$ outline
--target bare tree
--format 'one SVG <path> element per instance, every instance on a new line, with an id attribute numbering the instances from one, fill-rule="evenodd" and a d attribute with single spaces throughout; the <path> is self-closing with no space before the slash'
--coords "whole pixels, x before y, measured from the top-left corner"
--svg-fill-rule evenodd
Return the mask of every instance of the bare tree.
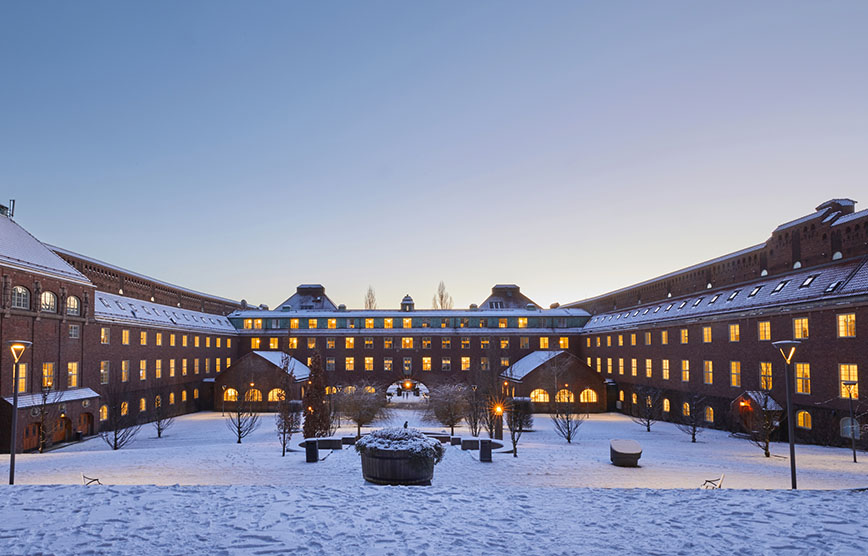
<path id="1" fill-rule="evenodd" d="M 513 450 L 513 456 L 517 458 L 517 446 L 520 438 L 523 432 L 531 429 L 533 425 L 533 420 L 532 407 L 530 398 L 513 398 L 508 405 L 506 412 L 506 423 L 510 433 L 510 438 Z"/>
<path id="2" fill-rule="evenodd" d="M 242 439 L 249 435 L 258 428 L 260 420 L 260 416 L 255 410 L 255 404 L 251 390 L 247 390 L 242 398 L 239 392 L 238 398 L 226 413 L 226 423 L 227 427 L 233 434 L 237 440 L 237 443 L 242 443 Z"/>
<path id="3" fill-rule="evenodd" d="M 130 393 L 128 383 L 115 380 L 103 386 L 100 392 L 100 402 L 106 409 L 106 417 L 101 423 L 99 435 L 109 446 L 113 450 L 117 450 L 132 442 L 141 428 L 141 424 L 130 410 L 128 401 Z"/>
<path id="4" fill-rule="evenodd" d="M 365 295 L 364 304 L 364 308 L 367 310 L 373 310 L 377 309 L 377 302 L 375 292 L 372 286 L 370 284 Z"/>
<path id="5" fill-rule="evenodd" d="M 691 442 L 696 443 L 696 436 L 703 431 L 704 419 L 702 408 L 705 402 L 705 397 L 695 393 L 687 393 L 683 399 L 682 414 L 680 420 L 675 423 L 679 430 L 687 434 L 691 435 Z"/>
<path id="6" fill-rule="evenodd" d="M 45 449 L 51 445 L 54 434 L 63 426 L 60 416 L 59 406 L 62 396 L 62 392 L 58 390 L 53 389 L 53 381 L 42 387 L 40 402 L 37 408 L 39 415 L 38 421 L 39 425 L 38 452 L 43 454 Z"/>
<path id="7" fill-rule="evenodd" d="M 374 384 L 363 382 L 352 386 L 347 386 L 343 388 L 336 398 L 337 407 L 341 414 L 349 420 L 356 424 L 357 430 L 357 438 L 361 438 L 361 427 L 369 424 L 379 417 L 384 416 L 386 401 L 385 392 L 378 392 Z"/>
<path id="8" fill-rule="evenodd" d="M 580 406 L 574 401 L 559 401 L 556 399 L 552 406 L 551 418 L 556 433 L 563 438 L 569 443 L 576 437 L 579 429 L 587 417 L 587 412 L 582 412 Z"/>
<path id="9" fill-rule="evenodd" d="M 297 400 L 289 400 L 287 395 L 278 395 L 278 402 L 277 413 L 275 418 L 278 436 L 282 451 L 282 457 L 286 456 L 285 455 L 293 433 L 299 430 L 301 423 L 301 402 Z"/>
<path id="10" fill-rule="evenodd" d="M 467 398 L 467 402 L 465 410 L 464 419 L 473 437 L 478 437 L 483 424 L 486 405 L 485 399 L 482 393 L 478 392 L 478 385 L 475 384 L 470 387 Z"/>
<path id="11" fill-rule="evenodd" d="M 433 298 L 433 309 L 442 309 L 449 310 L 453 308 L 453 300 L 446 290 L 444 282 L 440 280 L 436 293 Z"/>
<path id="12" fill-rule="evenodd" d="M 637 397 L 637 402 L 634 406 L 633 411 L 632 420 L 636 423 L 645 427 L 647 432 L 651 432 L 651 426 L 659 420 L 662 410 L 662 402 L 663 396 L 662 391 L 654 387 L 638 385 L 634 387 L 634 392 Z"/>
<path id="13" fill-rule="evenodd" d="M 434 418 L 443 425 L 450 428 L 451 433 L 454 437 L 454 428 L 467 416 L 468 398 L 467 386 L 460 384 L 444 384 L 430 389 L 429 400 L 429 409 Z"/>
<path id="14" fill-rule="evenodd" d="M 163 393 L 158 389 L 155 388 L 151 391 L 154 399 L 153 419 L 152 424 L 159 438 L 161 438 L 163 433 L 174 424 L 175 418 L 170 412 L 168 408 L 163 403 Z"/>
<path id="15" fill-rule="evenodd" d="M 769 392 L 765 390 L 749 392 L 751 410 L 740 415 L 742 424 L 748 432 L 750 441 L 762 450 L 765 457 L 770 458 L 770 448 L 771 436 L 779 427 L 783 409 L 771 396 Z"/>

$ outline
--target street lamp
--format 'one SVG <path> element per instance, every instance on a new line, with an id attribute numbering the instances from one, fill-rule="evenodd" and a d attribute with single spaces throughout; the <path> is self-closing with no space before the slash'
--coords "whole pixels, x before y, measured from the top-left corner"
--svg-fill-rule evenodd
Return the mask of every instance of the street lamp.
<path id="1" fill-rule="evenodd" d="M 10 461 L 9 484 L 14 485 L 15 456 L 16 450 L 17 429 L 19 381 L 19 361 L 26 349 L 32 345 L 30 341 L 14 340 L 7 342 L 14 359 L 13 368 L 13 403 L 11 423 L 10 454 Z"/>
<path id="2" fill-rule="evenodd" d="M 225 416 L 225 407 L 226 395 L 227 385 L 223 384 L 225 385 L 222 385 L 223 396 L 222 401 L 222 415 L 220 416 Z"/>
<path id="3" fill-rule="evenodd" d="M 850 433 L 854 464 L 857 462 L 855 438 L 856 430 L 856 423 L 854 418 L 853 401 L 853 392 L 857 385 L 857 381 L 847 380 L 841 383 L 846 387 L 847 387 L 849 403 L 850 423 Z"/>
<path id="4" fill-rule="evenodd" d="M 797 347 L 802 343 L 796 340 L 784 340 L 771 343 L 773 346 L 779 349 L 786 363 L 785 370 L 785 383 L 788 429 L 788 433 L 790 456 L 791 478 L 791 489 L 797 489 L 796 468 L 794 440 L 794 426 L 793 407 L 791 401 L 791 386 L 790 382 L 791 366 L 793 357 Z"/>

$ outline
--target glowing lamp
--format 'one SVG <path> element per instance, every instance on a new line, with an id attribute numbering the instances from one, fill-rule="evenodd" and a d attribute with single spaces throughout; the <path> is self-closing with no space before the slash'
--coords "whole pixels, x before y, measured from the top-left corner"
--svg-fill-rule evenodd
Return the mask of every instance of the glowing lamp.
<path id="1" fill-rule="evenodd" d="M 503 406 L 499 404 L 494 407 L 494 411 L 496 415 L 502 415 L 503 413 Z"/>
<path id="2" fill-rule="evenodd" d="M 29 347 L 33 344 L 28 341 L 23 341 L 18 340 L 14 341 L 6 342 L 9 344 L 14 360 L 17 365 L 21 357 L 28 347 Z"/>
<path id="3" fill-rule="evenodd" d="M 790 364 L 795 353 L 796 348 L 802 343 L 796 340 L 785 340 L 773 342 L 773 346 L 779 349 L 781 353 L 787 364 Z"/>
<path id="4" fill-rule="evenodd" d="M 411 388 L 412 384 L 411 382 L 407 381 L 404 384 L 404 388 L 409 390 Z"/>

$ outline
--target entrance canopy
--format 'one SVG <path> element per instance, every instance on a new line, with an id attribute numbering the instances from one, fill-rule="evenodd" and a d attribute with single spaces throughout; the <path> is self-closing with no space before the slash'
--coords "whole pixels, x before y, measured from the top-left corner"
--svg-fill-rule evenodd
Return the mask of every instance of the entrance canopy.
<path id="1" fill-rule="evenodd" d="M 68 390 L 52 390 L 49 394 L 46 401 L 49 405 L 81 400 L 98 398 L 100 394 L 89 388 L 77 388 Z M 43 402 L 43 396 L 41 392 L 37 394 L 29 394 L 19 395 L 18 400 L 18 409 L 42 406 Z M 8 397 L 3 399 L 11 406 L 13 403 L 13 397 Z"/>

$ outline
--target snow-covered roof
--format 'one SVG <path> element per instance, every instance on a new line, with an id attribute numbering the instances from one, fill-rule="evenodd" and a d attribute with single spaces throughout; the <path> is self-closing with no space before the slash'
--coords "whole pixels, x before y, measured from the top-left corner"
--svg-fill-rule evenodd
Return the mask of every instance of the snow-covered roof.
<path id="1" fill-rule="evenodd" d="M 564 352 L 563 350 L 541 351 L 535 351 L 518 360 L 501 373 L 501 376 L 517 381 L 521 381 L 530 373 L 540 366 Z"/>
<path id="2" fill-rule="evenodd" d="M 372 317 L 376 318 L 391 317 L 396 319 L 409 318 L 447 318 L 478 317 L 487 318 L 532 316 L 551 317 L 582 317 L 591 316 L 585 309 L 560 307 L 553 309 L 543 309 L 529 310 L 525 308 L 519 309 L 477 310 L 461 310 L 457 309 L 447 310 L 425 310 L 403 311 L 398 309 L 354 310 L 311 310 L 291 311 L 273 310 L 269 311 L 257 310 L 236 310 L 227 316 L 234 318 L 254 318 L 258 319 L 285 318 L 341 318 L 348 317 L 359 318 Z"/>
<path id="3" fill-rule="evenodd" d="M 744 391 L 739 398 L 748 398 L 759 407 L 763 407 L 765 398 L 768 401 L 766 409 L 773 411 L 779 411 L 783 410 L 782 406 L 767 392 L 761 391 Z"/>
<path id="4" fill-rule="evenodd" d="M 152 282 L 159 285 L 194 295 L 223 303 L 235 305 L 240 305 L 239 301 L 229 299 L 201 292 L 173 284 L 145 275 L 90 257 L 56 246 L 46 244 L 46 246 L 56 253 L 64 254 L 73 257 L 125 274 L 129 276 Z"/>
<path id="5" fill-rule="evenodd" d="M 51 404 L 64 403 L 80 400 L 98 398 L 100 394 L 89 388 L 75 388 L 77 389 L 51 391 L 48 395 L 47 399 L 47 403 Z M 19 395 L 18 400 L 18 408 L 27 408 L 41 406 L 43 402 L 43 397 L 41 393 Z M 13 397 L 7 397 L 3 399 L 11 405 L 13 404 Z"/>
<path id="6" fill-rule="evenodd" d="M 91 284 L 87 277 L 74 268 L 10 218 L 5 216 L 0 216 L 0 264 L 7 265 L 34 272 L 86 284 Z"/>
<path id="7" fill-rule="evenodd" d="M 96 291 L 94 305 L 96 321 L 120 322 L 140 326 L 154 326 L 187 330 L 217 333 L 233 333 L 237 330 L 226 317 L 217 315 L 173 307 L 122 296 L 100 291 Z"/>
<path id="8" fill-rule="evenodd" d="M 856 212 L 843 216 L 836 220 L 833 226 L 838 226 L 849 223 L 853 221 L 868 217 L 868 209 L 861 210 L 863 211 Z"/>
<path id="9" fill-rule="evenodd" d="M 310 375 L 310 369 L 303 363 L 284 352 L 280 351 L 272 351 L 254 350 L 252 353 L 268 361 L 277 367 L 282 368 L 284 357 L 289 357 L 289 368 L 297 381 L 307 380 Z"/>

